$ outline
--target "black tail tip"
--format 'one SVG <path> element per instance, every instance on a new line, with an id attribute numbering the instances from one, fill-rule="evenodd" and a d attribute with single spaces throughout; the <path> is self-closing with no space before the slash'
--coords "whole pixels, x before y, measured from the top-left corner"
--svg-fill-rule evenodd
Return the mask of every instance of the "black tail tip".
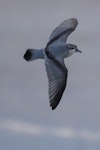
<path id="1" fill-rule="evenodd" d="M 30 61 L 30 60 L 32 56 L 31 50 L 29 49 L 27 49 L 27 50 L 23 57 L 26 61 Z"/>

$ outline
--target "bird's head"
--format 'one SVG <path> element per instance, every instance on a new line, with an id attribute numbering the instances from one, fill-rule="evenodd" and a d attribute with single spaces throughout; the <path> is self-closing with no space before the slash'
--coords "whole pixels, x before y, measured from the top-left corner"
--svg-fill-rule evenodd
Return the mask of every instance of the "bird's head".
<path id="1" fill-rule="evenodd" d="M 76 45 L 71 44 L 67 44 L 68 49 L 69 51 L 69 55 L 71 55 L 76 52 L 78 52 L 82 53 L 82 51 L 78 49 Z"/>

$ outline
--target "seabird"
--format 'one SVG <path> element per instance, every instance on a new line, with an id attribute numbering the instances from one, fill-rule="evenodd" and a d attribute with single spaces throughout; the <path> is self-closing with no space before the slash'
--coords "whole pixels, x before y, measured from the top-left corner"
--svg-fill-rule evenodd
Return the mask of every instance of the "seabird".
<path id="1" fill-rule="evenodd" d="M 81 52 L 77 47 L 76 45 L 70 44 L 66 44 L 66 41 L 68 37 L 76 28 L 78 24 L 78 23 L 77 19 L 73 18 L 71 18 L 62 22 L 51 34 L 49 38 L 49 40 L 45 48 L 37 50 L 38 49 L 27 49 L 27 50 L 24 55 L 24 59 L 26 59 L 26 61 L 32 61 L 38 59 L 44 59 L 45 61 L 46 70 L 48 79 L 49 89 L 49 95 L 50 105 L 53 111 L 56 108 L 59 103 L 61 99 L 67 83 L 68 71 L 66 67 L 64 62 L 64 58 L 71 56 L 74 53 L 78 52 L 82 53 Z"/>

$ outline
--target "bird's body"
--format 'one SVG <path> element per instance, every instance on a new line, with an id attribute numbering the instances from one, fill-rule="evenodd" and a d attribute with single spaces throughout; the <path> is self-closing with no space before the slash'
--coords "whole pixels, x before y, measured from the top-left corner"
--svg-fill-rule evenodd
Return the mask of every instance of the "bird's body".
<path id="1" fill-rule="evenodd" d="M 50 105 L 52 108 L 53 111 L 57 106 L 60 101 L 61 98 L 65 89 L 67 81 L 68 71 L 64 63 L 64 58 L 71 56 L 71 55 L 76 52 L 80 52 L 82 51 L 78 50 L 76 45 L 68 44 L 66 44 L 66 40 L 70 33 L 74 31 L 78 23 L 77 19 L 73 18 L 69 19 L 68 19 L 63 22 L 54 30 L 50 36 L 49 41 L 44 49 L 36 50 L 38 49 L 28 49 L 25 54 L 24 57 L 27 61 L 31 61 L 39 58 L 45 60 L 46 71 L 47 73 L 49 84 L 49 93 Z"/>

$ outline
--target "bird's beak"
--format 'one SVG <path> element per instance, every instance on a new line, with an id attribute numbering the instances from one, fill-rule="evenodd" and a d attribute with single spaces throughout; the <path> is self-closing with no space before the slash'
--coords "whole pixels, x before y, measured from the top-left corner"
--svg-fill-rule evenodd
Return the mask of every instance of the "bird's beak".
<path id="1" fill-rule="evenodd" d="M 76 49 L 76 52 L 78 52 L 82 53 L 82 51 L 78 49 Z"/>

